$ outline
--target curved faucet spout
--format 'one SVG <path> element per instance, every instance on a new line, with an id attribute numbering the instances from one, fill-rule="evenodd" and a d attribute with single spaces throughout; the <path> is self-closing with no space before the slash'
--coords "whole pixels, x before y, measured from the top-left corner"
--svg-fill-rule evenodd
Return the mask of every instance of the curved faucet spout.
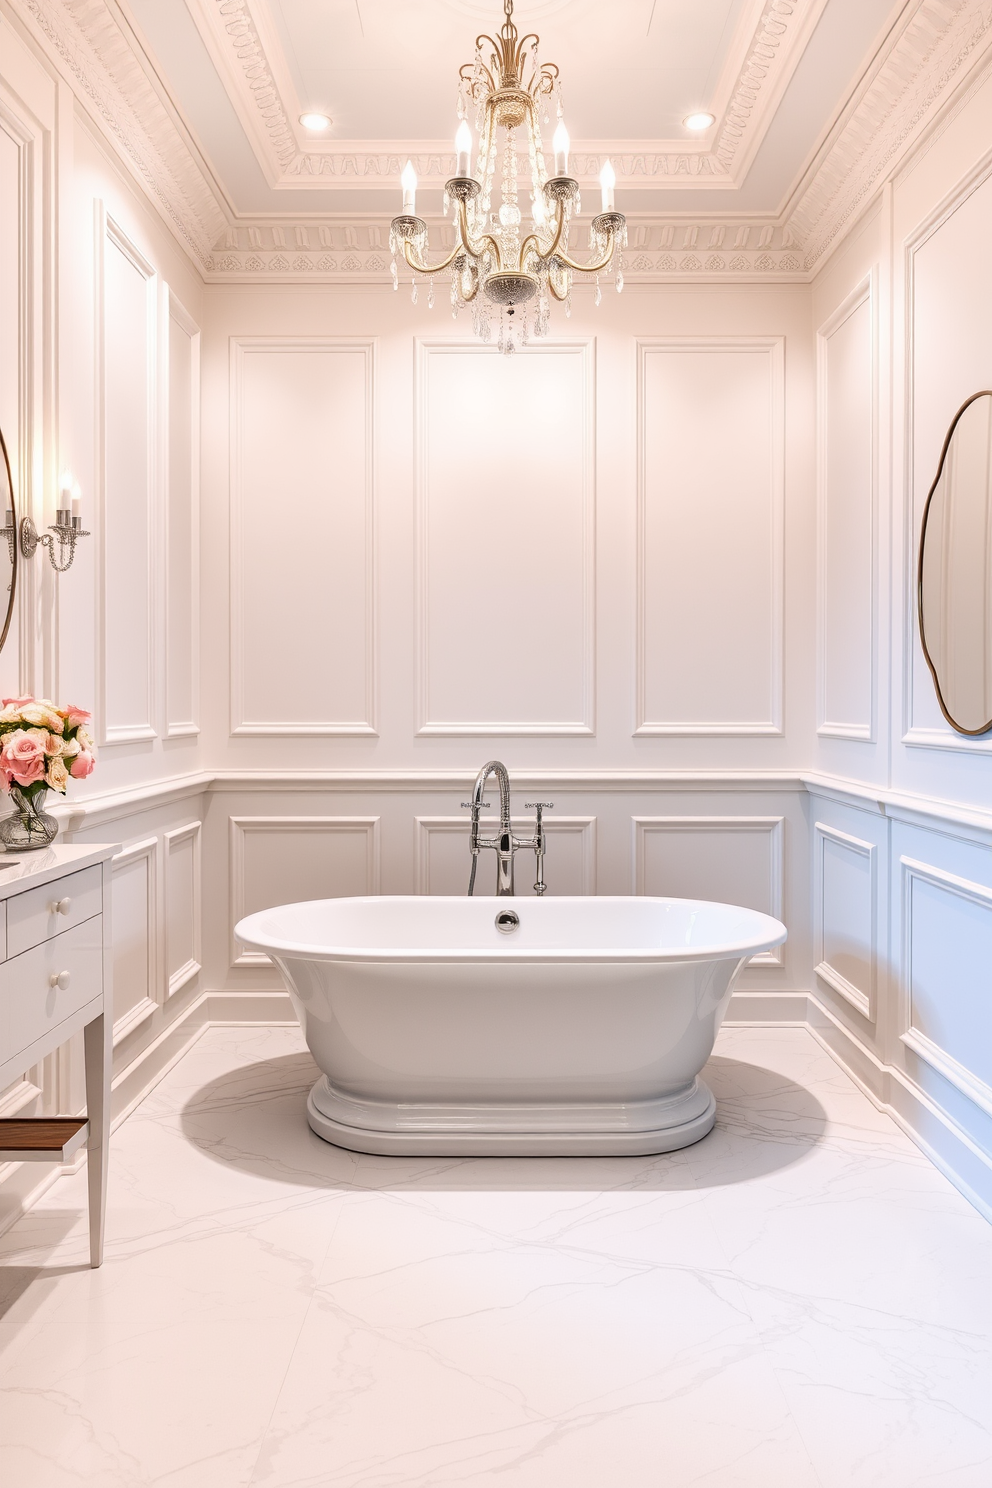
<path id="1" fill-rule="evenodd" d="M 474 821 L 478 821 L 478 811 L 482 805 L 485 788 L 490 775 L 496 775 L 500 793 L 500 818 L 497 842 L 493 844 L 497 852 L 497 896 L 514 895 L 514 845 L 511 824 L 509 776 L 505 765 L 497 760 L 491 760 L 481 768 L 475 782 L 472 800 Z"/>

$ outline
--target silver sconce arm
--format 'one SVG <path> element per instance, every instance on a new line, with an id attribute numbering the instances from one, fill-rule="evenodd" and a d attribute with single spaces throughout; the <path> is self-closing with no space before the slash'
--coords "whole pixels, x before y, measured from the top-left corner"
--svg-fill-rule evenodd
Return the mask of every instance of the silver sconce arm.
<path id="1" fill-rule="evenodd" d="M 59 509 L 56 514 L 56 520 L 45 533 L 39 534 L 31 516 L 24 516 L 20 526 L 20 544 L 21 552 L 25 558 L 31 558 L 39 547 L 47 548 L 52 567 L 58 573 L 65 573 L 73 562 L 77 540 L 90 534 L 81 528 L 81 518 L 72 515 L 70 509 Z"/>

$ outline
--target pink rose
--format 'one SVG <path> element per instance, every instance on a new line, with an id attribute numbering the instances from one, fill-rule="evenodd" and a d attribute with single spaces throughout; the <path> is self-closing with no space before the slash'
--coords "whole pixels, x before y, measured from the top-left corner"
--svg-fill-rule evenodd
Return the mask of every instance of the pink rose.
<path id="1" fill-rule="evenodd" d="M 0 702 L 4 708 L 11 707 L 19 707 L 24 704 L 35 701 L 31 695 L 24 695 L 16 698 L 3 698 Z"/>
<path id="2" fill-rule="evenodd" d="M 92 713 L 70 704 L 65 710 L 61 710 L 65 719 L 66 727 L 70 730 L 92 722 Z"/>
<path id="3" fill-rule="evenodd" d="M 95 760 L 92 753 L 84 750 L 79 753 L 72 761 L 69 772 L 73 778 L 85 778 L 91 774 L 95 765 Z"/>
<path id="4" fill-rule="evenodd" d="M 40 730 L 25 731 L 20 729 L 11 732 L 6 737 L 0 757 L 0 769 L 9 783 L 11 780 L 22 786 L 28 786 L 44 777 L 46 768 L 45 745 L 46 735 Z"/>

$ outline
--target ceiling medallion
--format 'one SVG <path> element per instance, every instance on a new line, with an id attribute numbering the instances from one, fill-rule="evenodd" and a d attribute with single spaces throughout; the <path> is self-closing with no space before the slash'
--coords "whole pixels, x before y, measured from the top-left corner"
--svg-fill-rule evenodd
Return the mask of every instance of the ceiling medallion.
<path id="1" fill-rule="evenodd" d="M 428 276 L 428 305 L 433 306 L 435 276 L 449 272 L 453 316 L 470 305 L 476 334 L 485 341 L 491 340 L 493 316 L 499 317 L 499 350 L 509 354 L 533 336 L 547 335 L 552 301 L 562 302 L 570 315 L 572 277 L 577 273 L 595 276 L 597 305 L 601 302 L 600 275 L 614 272 L 617 291 L 622 290 L 626 219 L 614 206 L 615 173 L 607 160 L 600 174 L 602 208 L 590 227 L 591 262 L 581 264 L 568 255 L 568 237 L 573 216 L 582 209 L 578 182 L 568 174 L 569 137 L 563 121 L 558 66 L 538 60 L 539 37 L 532 33 L 520 39 L 512 18 L 513 0 L 504 0 L 505 19 L 498 40 L 484 34 L 477 37 L 475 59 L 460 69 L 455 175 L 445 186 L 445 213 L 452 212 L 456 243 L 451 253 L 436 264 L 425 262 L 428 228 L 415 207 L 417 177 L 410 161 L 402 173 L 403 213 L 392 220 L 390 237 L 394 289 L 399 287 L 397 253 L 414 272 L 412 295 L 417 302 L 417 275 Z M 548 125 L 553 104 L 557 123 L 553 141 L 554 171 L 549 178 L 541 135 L 541 113 Z M 473 137 L 467 118 L 474 105 L 479 142 L 475 173 L 471 168 Z M 526 227 L 519 199 L 521 177 L 530 224 Z M 498 168 L 500 205 L 492 210 Z"/>

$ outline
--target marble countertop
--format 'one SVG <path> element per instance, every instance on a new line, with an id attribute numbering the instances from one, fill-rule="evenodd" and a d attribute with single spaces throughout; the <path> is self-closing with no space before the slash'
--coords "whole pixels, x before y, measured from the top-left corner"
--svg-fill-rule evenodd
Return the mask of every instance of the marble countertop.
<path id="1" fill-rule="evenodd" d="M 56 843 L 48 848 L 22 852 L 0 853 L 0 902 L 26 889 L 39 886 L 62 877 L 66 874 L 104 862 L 119 851 L 118 844 L 72 844 Z"/>

